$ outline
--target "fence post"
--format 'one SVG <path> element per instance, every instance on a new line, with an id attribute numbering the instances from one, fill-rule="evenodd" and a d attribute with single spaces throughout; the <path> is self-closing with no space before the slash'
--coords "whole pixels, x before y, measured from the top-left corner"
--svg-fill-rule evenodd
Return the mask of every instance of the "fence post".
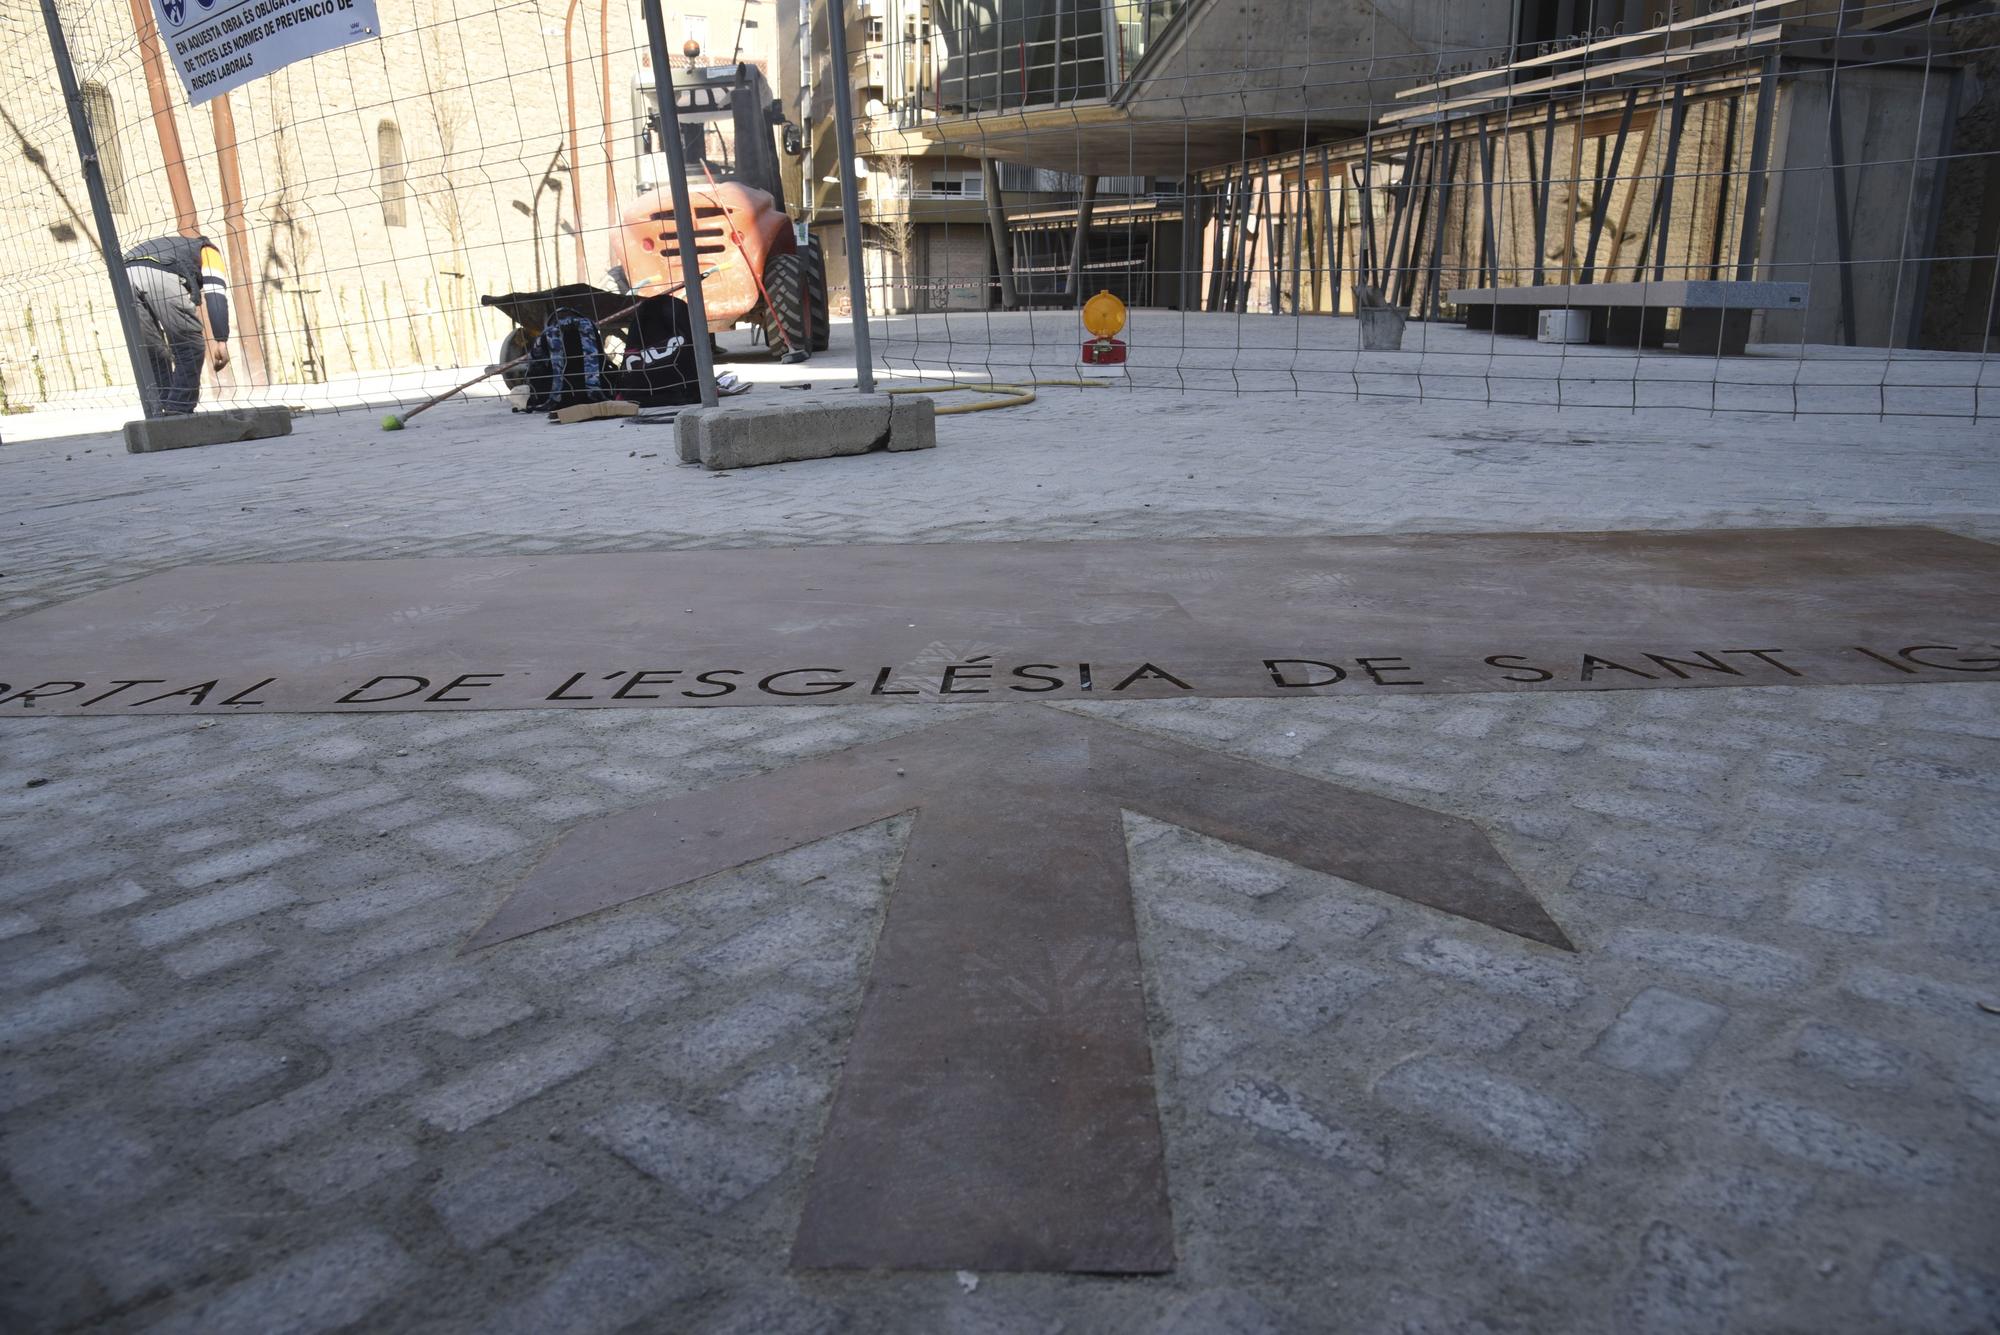
<path id="1" fill-rule="evenodd" d="M 652 60 L 660 129 L 668 164 L 684 297 L 689 311 L 702 405 L 714 408 L 719 402 L 714 373 L 711 338 L 707 325 L 695 217 L 688 186 L 676 97 L 672 80 L 673 72 L 659 0 L 642 0 Z M 618 215 L 614 212 L 610 224 L 618 226 Z"/>
<path id="2" fill-rule="evenodd" d="M 857 186 L 854 178 L 855 144 L 852 114 L 852 101 L 843 0 L 828 0 L 835 127 L 840 160 L 839 173 L 842 199 L 844 240 L 848 254 L 851 306 L 857 385 L 862 394 L 875 391 L 868 323 L 864 256 L 862 250 Z"/>
<path id="3" fill-rule="evenodd" d="M 151 363 L 141 332 L 94 141 L 54 0 L 41 0 L 41 7 L 91 206 L 99 241 L 141 403 L 142 414 L 148 418 L 162 416 L 160 398 Z"/>

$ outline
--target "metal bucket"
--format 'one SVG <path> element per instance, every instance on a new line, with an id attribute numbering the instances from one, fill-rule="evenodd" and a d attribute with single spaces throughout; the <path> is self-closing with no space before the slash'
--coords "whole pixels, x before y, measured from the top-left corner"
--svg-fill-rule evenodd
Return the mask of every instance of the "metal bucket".
<path id="1" fill-rule="evenodd" d="M 1361 331 L 1361 349 L 1368 351 L 1400 351 L 1407 315 L 1403 309 L 1387 307 L 1364 307 L 1358 312 Z"/>

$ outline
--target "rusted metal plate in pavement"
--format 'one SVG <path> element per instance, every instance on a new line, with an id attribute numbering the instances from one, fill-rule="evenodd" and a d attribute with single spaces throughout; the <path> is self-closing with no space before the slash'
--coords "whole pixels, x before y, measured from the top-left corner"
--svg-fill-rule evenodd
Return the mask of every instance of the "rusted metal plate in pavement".
<path id="1" fill-rule="evenodd" d="M 1134 810 L 1561 950 L 1571 945 L 1478 827 L 1463 819 L 1054 709 L 992 710 L 584 823 L 570 829 L 467 945 L 487 949 L 898 812 L 916 812 L 794 1244 L 793 1262 L 803 1268 L 910 1268 L 1156 1273 L 1174 1266 L 1173 1232 L 1120 810 Z"/>
<path id="2" fill-rule="evenodd" d="M 2000 547 L 1926 529 L 1821 529 L 817 547 L 185 567 L 0 623 L 0 718 L 24 713 L 247 712 L 878 703 L 1687 687 L 1992 680 L 2000 676 Z"/>

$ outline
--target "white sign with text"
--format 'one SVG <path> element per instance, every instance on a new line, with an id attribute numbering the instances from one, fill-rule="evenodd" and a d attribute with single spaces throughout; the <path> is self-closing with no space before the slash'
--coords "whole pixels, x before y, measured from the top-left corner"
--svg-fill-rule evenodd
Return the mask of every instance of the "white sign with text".
<path id="1" fill-rule="evenodd" d="M 198 105 L 292 63 L 344 45 L 380 36 L 375 0 L 152 0 L 159 31 L 193 105 Z"/>

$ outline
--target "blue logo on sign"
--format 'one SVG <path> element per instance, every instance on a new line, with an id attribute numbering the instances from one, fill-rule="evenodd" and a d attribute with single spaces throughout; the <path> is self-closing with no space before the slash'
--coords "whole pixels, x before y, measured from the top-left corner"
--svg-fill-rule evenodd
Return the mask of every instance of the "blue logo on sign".
<path id="1" fill-rule="evenodd" d="M 211 9 L 217 0 L 197 0 L 203 10 Z"/>
<path id="2" fill-rule="evenodd" d="M 178 27 L 184 22 L 186 15 L 186 0 L 163 0 L 162 9 L 167 19 L 173 26 Z"/>

